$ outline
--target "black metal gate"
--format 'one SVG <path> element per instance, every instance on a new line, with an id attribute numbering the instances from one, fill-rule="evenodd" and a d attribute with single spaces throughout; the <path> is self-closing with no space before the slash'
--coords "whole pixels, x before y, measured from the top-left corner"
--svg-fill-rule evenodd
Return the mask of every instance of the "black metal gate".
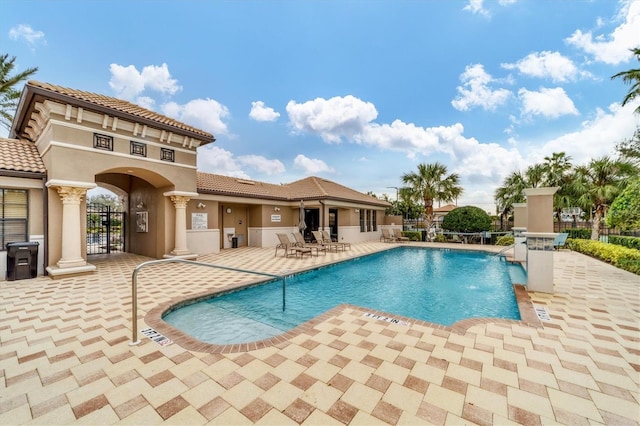
<path id="1" fill-rule="evenodd" d="M 98 204 L 87 204 L 87 255 L 100 254 L 108 254 L 114 252 L 125 252 L 125 212 L 121 211 L 113 211 L 112 207 L 108 205 Z"/>

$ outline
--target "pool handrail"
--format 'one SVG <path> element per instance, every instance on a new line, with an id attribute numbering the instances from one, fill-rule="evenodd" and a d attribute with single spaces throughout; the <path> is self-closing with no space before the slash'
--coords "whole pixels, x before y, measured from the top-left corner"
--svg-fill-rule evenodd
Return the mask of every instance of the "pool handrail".
<path id="1" fill-rule="evenodd" d="M 138 330 L 137 329 L 137 280 L 138 272 L 144 267 L 152 265 L 168 263 L 181 263 L 227 270 L 244 273 L 266 276 L 282 280 L 283 286 L 283 312 L 285 308 L 286 276 L 242 269 L 222 265 L 218 265 L 209 263 L 190 260 L 177 257 L 176 258 L 172 258 L 153 260 L 142 262 L 134 268 L 132 275 L 132 339 L 129 345 L 132 346 L 138 345 L 141 341 L 137 339 Z"/>

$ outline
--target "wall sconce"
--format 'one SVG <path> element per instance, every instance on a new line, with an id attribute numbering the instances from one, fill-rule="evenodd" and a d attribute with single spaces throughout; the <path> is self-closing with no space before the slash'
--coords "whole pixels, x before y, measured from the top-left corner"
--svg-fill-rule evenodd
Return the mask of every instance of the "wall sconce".
<path id="1" fill-rule="evenodd" d="M 274 206 L 274 211 L 279 212 L 281 209 L 280 208 L 276 206 L 275 208 Z"/>
<path id="2" fill-rule="evenodd" d="M 204 209 L 206 206 L 207 205 L 201 202 L 197 204 L 197 208 L 202 209 Z"/>
<path id="3" fill-rule="evenodd" d="M 143 209 L 145 206 L 144 202 L 142 201 L 140 201 L 136 206 L 137 209 Z"/>
<path id="4" fill-rule="evenodd" d="M 356 208 L 355 210 L 354 208 L 354 212 L 356 213 L 359 213 L 360 211 L 360 210 Z"/>
<path id="5" fill-rule="evenodd" d="M 229 206 L 227 209 L 226 207 L 226 213 L 229 214 L 233 211 L 232 210 Z"/>

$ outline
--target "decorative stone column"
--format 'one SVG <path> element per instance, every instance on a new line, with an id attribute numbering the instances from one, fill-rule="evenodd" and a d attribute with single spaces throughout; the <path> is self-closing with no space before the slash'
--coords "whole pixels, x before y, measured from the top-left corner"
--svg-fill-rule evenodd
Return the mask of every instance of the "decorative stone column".
<path id="1" fill-rule="evenodd" d="M 560 187 L 546 187 L 544 188 L 530 188 L 524 190 L 527 200 L 527 230 L 524 234 L 527 247 L 527 290 L 532 291 L 553 293 L 553 257 L 554 251 L 553 242 L 556 235 L 553 231 L 553 196 Z"/>
<path id="2" fill-rule="evenodd" d="M 57 262 L 55 267 L 51 266 L 47 267 L 47 272 L 54 277 L 61 275 L 76 274 L 81 273 L 92 272 L 96 270 L 95 266 L 87 263 L 82 256 L 82 222 L 80 205 L 84 196 L 86 195 L 87 189 L 91 189 L 96 187 L 95 183 L 80 182 L 56 180 L 52 180 L 46 183 L 47 187 L 56 189 L 61 200 L 62 204 L 61 233 L 61 257 Z"/>
<path id="3" fill-rule="evenodd" d="M 187 204 L 190 199 L 198 196 L 198 194 L 194 193 L 174 191 L 163 193 L 163 195 L 170 198 L 175 208 L 175 220 L 174 241 L 175 248 L 170 253 L 170 255 L 165 255 L 165 257 L 173 257 L 194 258 L 198 255 L 190 253 L 190 252 L 187 246 L 187 231 L 186 208 Z"/>
<path id="4" fill-rule="evenodd" d="M 513 229 L 514 235 L 514 260 L 521 262 L 525 261 L 527 252 L 526 241 L 524 234 L 527 230 L 527 203 L 513 203 L 514 213 L 514 225 Z"/>

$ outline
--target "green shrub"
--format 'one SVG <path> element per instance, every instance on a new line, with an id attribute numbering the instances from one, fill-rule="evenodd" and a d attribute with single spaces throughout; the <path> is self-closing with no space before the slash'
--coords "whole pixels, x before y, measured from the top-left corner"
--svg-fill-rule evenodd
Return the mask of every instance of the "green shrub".
<path id="1" fill-rule="evenodd" d="M 568 238 L 571 239 L 590 239 L 591 237 L 591 229 L 581 228 L 568 228 L 570 229 L 565 229 L 564 232 L 568 233 Z"/>
<path id="2" fill-rule="evenodd" d="M 578 239 L 567 239 L 567 246 L 571 249 L 590 256 L 597 258 L 620 268 L 631 272 L 640 275 L 640 250 L 625 247 L 598 241 Z"/>
<path id="3" fill-rule="evenodd" d="M 421 241 L 421 232 L 419 231 L 403 231 L 402 234 L 403 236 L 407 237 L 412 241 Z"/>
<path id="4" fill-rule="evenodd" d="M 447 240 L 444 234 L 438 233 L 434 238 L 433 240 L 434 242 L 443 243 L 447 241 Z"/>
<path id="5" fill-rule="evenodd" d="M 497 239 L 495 244 L 501 246 L 509 246 L 514 244 L 514 236 L 510 235 L 504 235 L 502 236 L 501 236 Z"/>
<path id="6" fill-rule="evenodd" d="M 442 228 L 447 231 L 469 233 L 487 231 L 491 230 L 492 224 L 491 217 L 483 210 L 474 206 L 466 206 L 462 207 L 456 208 L 447 214 L 443 219 Z"/>
<path id="7" fill-rule="evenodd" d="M 610 243 L 638 250 L 640 250 L 640 237 L 625 236 L 611 235 L 608 238 L 609 243 Z"/>

